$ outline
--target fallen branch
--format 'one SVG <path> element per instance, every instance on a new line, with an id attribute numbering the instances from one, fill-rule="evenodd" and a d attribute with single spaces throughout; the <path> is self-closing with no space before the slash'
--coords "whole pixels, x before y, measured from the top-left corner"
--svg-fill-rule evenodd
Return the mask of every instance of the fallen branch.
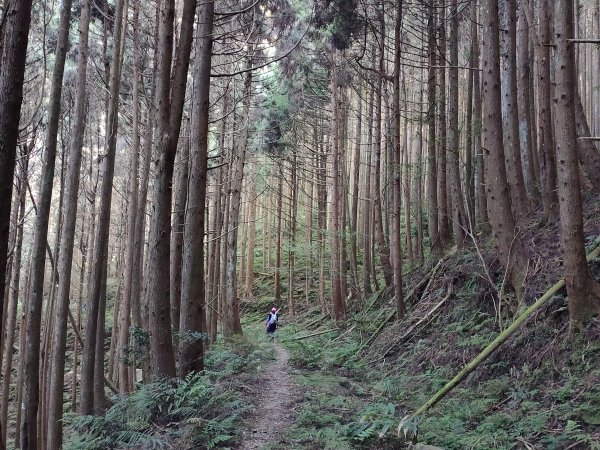
<path id="1" fill-rule="evenodd" d="M 293 337 L 285 340 L 288 341 L 293 341 L 305 339 L 311 337 L 317 336 L 328 333 L 338 331 L 337 329 L 328 329 L 330 330 L 321 331 L 303 336 Z"/>
<path id="2" fill-rule="evenodd" d="M 453 291 L 452 284 L 450 284 L 447 291 L 447 295 L 433 308 L 421 319 L 409 327 L 409 329 L 385 351 L 382 357 L 372 362 L 377 362 L 387 357 L 394 348 L 399 345 L 403 343 L 414 331 L 418 327 L 422 324 L 430 319 L 436 311 L 438 311 L 443 304 L 449 299 Z"/>
<path id="3" fill-rule="evenodd" d="M 385 325 L 395 316 L 397 310 L 393 310 L 390 314 L 379 326 L 375 331 L 364 344 L 360 346 L 353 356 L 354 357 L 356 357 L 365 348 L 372 342 L 373 342 L 380 333 Z"/>
<path id="4" fill-rule="evenodd" d="M 555 284 L 541 297 L 536 302 L 530 306 L 505 330 L 498 335 L 487 347 L 469 363 L 450 381 L 415 412 L 412 417 L 419 416 L 436 404 L 449 392 L 453 389 L 483 362 L 495 350 L 503 343 L 528 319 L 537 311 L 561 289 L 565 286 L 564 278 Z M 600 246 L 598 246 L 586 257 L 587 261 L 591 261 L 600 255 Z M 397 431 L 400 435 L 403 422 L 400 423 Z"/>

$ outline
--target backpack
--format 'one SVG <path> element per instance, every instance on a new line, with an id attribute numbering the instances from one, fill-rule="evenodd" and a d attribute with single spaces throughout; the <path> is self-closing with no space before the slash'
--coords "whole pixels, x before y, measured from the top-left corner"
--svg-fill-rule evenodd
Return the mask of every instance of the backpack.
<path id="1" fill-rule="evenodd" d="M 273 313 L 270 313 L 270 316 L 268 320 L 268 325 L 271 325 L 276 323 L 277 321 L 277 314 Z"/>

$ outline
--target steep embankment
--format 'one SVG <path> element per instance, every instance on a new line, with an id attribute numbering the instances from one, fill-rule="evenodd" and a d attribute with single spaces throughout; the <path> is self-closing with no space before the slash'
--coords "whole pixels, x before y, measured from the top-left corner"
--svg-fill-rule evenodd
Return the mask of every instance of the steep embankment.
<path id="1" fill-rule="evenodd" d="M 513 295 L 503 289 L 504 272 L 495 259 L 491 244 L 480 241 L 479 247 L 449 254 L 440 262 L 429 262 L 409 273 L 405 292 L 410 296 L 407 318 L 398 322 L 393 320 L 393 304 L 386 293 L 380 293 L 361 304 L 353 304 L 351 317 L 337 332 L 318 334 L 331 328 L 332 324 L 315 310 L 306 311 L 281 332 L 281 342 L 291 350 L 290 361 L 302 394 L 295 423 L 286 434 L 287 445 L 272 448 L 314 449 L 319 448 L 410 448 L 406 440 L 397 438 L 395 432 L 402 417 L 412 414 L 504 329 L 525 305 L 518 305 Z M 449 449 L 600 449 L 600 321 L 594 320 L 584 335 L 574 340 L 567 339 L 568 311 L 565 291 L 556 295 L 441 402 L 415 422 L 408 422 L 406 430 L 416 434 L 416 440 Z M 534 218 L 521 225 L 530 260 L 527 282 L 528 305 L 561 277 L 561 260 L 557 226 Z M 591 247 L 600 233 L 600 223 L 597 204 L 587 204 L 586 233 Z M 591 269 L 600 279 L 600 263 L 594 262 Z"/>

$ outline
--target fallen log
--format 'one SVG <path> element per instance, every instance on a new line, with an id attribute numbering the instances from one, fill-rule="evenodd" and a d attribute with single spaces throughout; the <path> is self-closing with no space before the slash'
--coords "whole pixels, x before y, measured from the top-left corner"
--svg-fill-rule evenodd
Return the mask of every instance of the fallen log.
<path id="1" fill-rule="evenodd" d="M 449 382 L 437 392 L 414 413 L 412 417 L 417 417 L 438 403 L 446 394 L 452 390 L 482 363 L 492 353 L 502 344 L 528 319 L 555 295 L 561 289 L 565 286 L 565 282 L 563 278 L 552 286 L 546 293 L 530 306 L 506 329 L 502 332 L 489 344 Z M 590 252 L 585 259 L 589 262 L 597 258 L 600 253 L 600 245 Z M 403 420 L 398 427 L 397 431 L 400 436 L 402 430 Z"/>

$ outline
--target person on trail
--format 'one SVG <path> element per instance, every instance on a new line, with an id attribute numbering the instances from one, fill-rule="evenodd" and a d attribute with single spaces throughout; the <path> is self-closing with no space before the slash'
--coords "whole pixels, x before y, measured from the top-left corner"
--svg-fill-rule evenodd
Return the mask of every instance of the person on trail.
<path id="1" fill-rule="evenodd" d="M 279 309 L 273 307 L 270 312 L 267 316 L 265 323 L 267 335 L 272 338 L 274 338 L 274 334 L 276 330 L 277 326 Z"/>

